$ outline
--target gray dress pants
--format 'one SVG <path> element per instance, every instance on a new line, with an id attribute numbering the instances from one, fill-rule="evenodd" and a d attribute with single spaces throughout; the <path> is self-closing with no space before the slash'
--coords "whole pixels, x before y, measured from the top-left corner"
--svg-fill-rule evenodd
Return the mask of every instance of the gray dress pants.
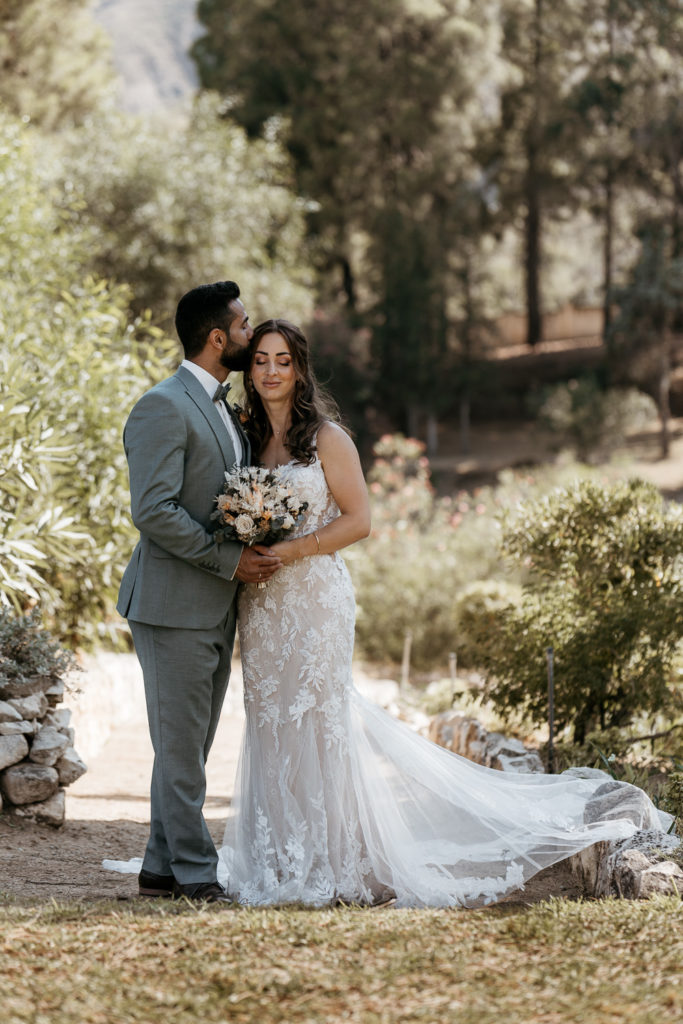
<path id="1" fill-rule="evenodd" d="M 206 793 L 205 765 L 215 734 L 228 684 L 235 633 L 236 611 L 234 601 L 226 617 L 212 629 L 183 629 L 155 626 L 129 620 L 129 625 L 143 673 L 150 734 L 155 755 L 151 785 L 151 814 L 150 835 L 143 863 L 144 870 L 160 875 L 173 874 L 179 884 L 210 882 L 216 879 L 217 853 L 202 812 Z"/>

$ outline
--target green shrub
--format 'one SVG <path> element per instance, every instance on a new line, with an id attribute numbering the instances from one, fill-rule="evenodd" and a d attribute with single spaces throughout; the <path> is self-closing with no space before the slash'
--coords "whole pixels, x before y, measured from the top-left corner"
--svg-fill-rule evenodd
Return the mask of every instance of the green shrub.
<path id="1" fill-rule="evenodd" d="M 285 153 L 272 131 L 266 139 L 249 140 L 241 129 L 220 115 L 221 104 L 217 96 L 205 93 L 198 97 L 187 121 L 137 117 L 121 113 L 97 116 L 49 141 L 56 159 L 45 161 L 41 174 L 72 229 L 82 235 L 87 247 L 87 266 L 93 275 L 132 285 L 131 306 L 138 313 L 150 307 L 158 321 L 170 330 L 177 299 L 193 284 L 227 277 L 237 279 L 254 322 L 267 316 L 285 316 L 298 322 L 311 314 L 311 283 L 304 240 L 304 205 L 292 191 L 291 169 Z"/>
<path id="2" fill-rule="evenodd" d="M 482 633 L 495 634 L 501 613 L 508 608 L 517 606 L 522 598 L 522 588 L 520 583 L 514 583 L 501 579 L 488 579 L 476 581 L 465 586 L 459 594 L 454 607 L 454 618 L 459 664 L 469 667 L 478 667 L 480 654 L 478 640 Z"/>
<path id="3" fill-rule="evenodd" d="M 676 828 L 679 835 L 683 822 L 683 765 L 679 765 L 679 770 L 675 771 L 670 774 L 666 784 L 663 788 L 660 799 L 660 805 L 662 809 L 674 815 L 676 819 Z"/>
<path id="4" fill-rule="evenodd" d="M 59 678 L 76 666 L 72 654 L 61 646 L 42 626 L 39 612 L 35 609 L 27 615 L 16 616 L 6 609 L 0 607 L 0 681 L 4 683 L 22 682 L 37 676 L 51 676 Z"/>
<path id="5" fill-rule="evenodd" d="M 114 636 L 120 625 L 113 613 L 113 602 L 121 572 L 135 540 L 130 518 L 126 463 L 121 440 L 122 428 L 129 408 L 153 380 L 166 373 L 170 346 L 145 319 L 128 322 L 129 291 L 92 279 L 83 271 L 79 239 L 72 236 L 41 191 L 35 172 L 29 131 L 4 116 L 0 118 L 0 234 L 0 266 L 4 275 L 0 306 L 0 605 L 20 613 L 38 604 L 49 627 L 61 638 L 77 644 Z"/>
<path id="6" fill-rule="evenodd" d="M 608 485 L 583 481 L 525 506 L 515 515 L 507 515 L 502 548 L 508 559 L 528 574 L 521 601 L 494 606 L 484 605 L 478 618 L 473 604 L 468 626 L 472 653 L 487 674 L 490 699 L 503 712 L 521 710 L 540 724 L 547 716 L 546 647 L 554 648 L 556 724 L 559 730 L 572 725 L 576 742 L 582 743 L 590 729 L 627 725 L 639 712 L 675 712 L 681 702 L 680 690 L 672 683 L 676 655 L 683 633 L 683 510 L 676 504 L 666 505 L 654 486 L 635 480 Z"/>
<path id="7" fill-rule="evenodd" d="M 541 395 L 537 413 L 540 423 L 554 435 L 557 447 L 571 449 L 579 460 L 588 462 L 609 456 L 616 446 L 623 443 L 627 432 L 640 429 L 657 418 L 656 404 L 648 395 L 633 388 L 604 390 L 594 376 L 584 376 L 545 390 Z"/>

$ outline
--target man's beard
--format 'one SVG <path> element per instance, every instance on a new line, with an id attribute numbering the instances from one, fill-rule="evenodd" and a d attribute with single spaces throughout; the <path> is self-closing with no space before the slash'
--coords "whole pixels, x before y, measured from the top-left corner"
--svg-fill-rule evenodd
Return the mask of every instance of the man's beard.
<path id="1" fill-rule="evenodd" d="M 249 347 L 243 348 L 229 341 L 221 352 L 220 359 L 221 365 L 231 371 L 243 371 L 249 368 L 251 360 L 251 353 Z"/>

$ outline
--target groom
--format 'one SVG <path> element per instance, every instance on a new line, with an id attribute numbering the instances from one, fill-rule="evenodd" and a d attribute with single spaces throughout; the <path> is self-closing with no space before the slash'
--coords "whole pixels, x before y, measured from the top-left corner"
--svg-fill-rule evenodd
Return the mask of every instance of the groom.
<path id="1" fill-rule="evenodd" d="M 139 893 L 146 896 L 182 896 L 206 902 L 229 902 L 217 880 L 217 853 L 202 813 L 206 789 L 205 764 L 214 737 L 229 678 L 236 620 L 235 598 L 238 582 L 266 581 L 282 564 L 264 548 L 248 548 L 233 542 L 216 543 L 210 531 L 210 517 L 226 471 L 251 459 L 248 441 L 225 398 L 224 382 L 230 371 L 248 368 L 252 329 L 236 283 L 220 282 L 191 289 L 178 303 L 175 322 L 185 357 L 176 373 L 144 394 L 134 407 L 125 426 L 124 443 L 129 466 L 132 518 L 141 535 L 122 580 L 117 609 L 127 618 L 143 673 L 149 726 L 155 756 L 152 776 L 150 835 L 139 877 Z"/>

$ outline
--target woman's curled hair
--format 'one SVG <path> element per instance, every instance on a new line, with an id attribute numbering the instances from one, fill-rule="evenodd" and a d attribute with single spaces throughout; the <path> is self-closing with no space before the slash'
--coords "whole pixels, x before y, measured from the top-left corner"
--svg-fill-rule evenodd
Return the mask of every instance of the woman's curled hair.
<path id="1" fill-rule="evenodd" d="M 256 326 L 251 343 L 252 362 L 260 340 L 265 334 L 278 333 L 287 341 L 295 374 L 295 387 L 292 404 L 290 425 L 283 443 L 294 461 L 307 465 L 314 461 L 316 454 L 315 439 L 319 429 L 327 421 L 339 422 L 340 416 L 335 402 L 318 383 L 310 364 L 308 343 L 300 328 L 283 319 L 269 319 Z M 244 373 L 247 421 L 244 425 L 255 455 L 259 460 L 272 434 L 270 423 L 260 397 L 254 388 L 250 370 Z"/>

